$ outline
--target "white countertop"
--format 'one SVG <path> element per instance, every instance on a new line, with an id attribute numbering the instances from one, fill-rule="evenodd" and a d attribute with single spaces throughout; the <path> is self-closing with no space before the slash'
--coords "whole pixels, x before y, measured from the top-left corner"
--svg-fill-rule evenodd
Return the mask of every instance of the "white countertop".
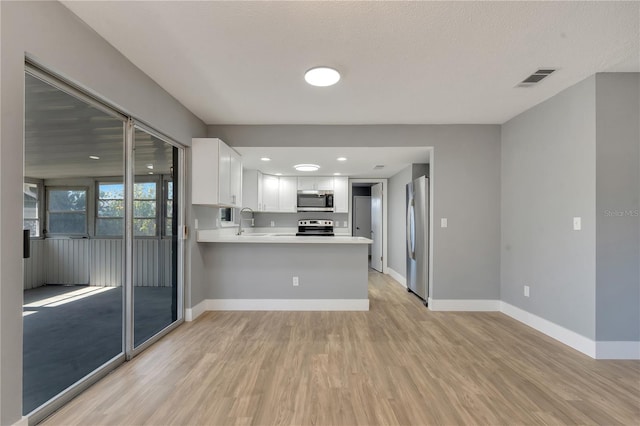
<path id="1" fill-rule="evenodd" d="M 323 237 L 303 236 L 296 236 L 290 233 L 248 233 L 241 236 L 225 233 L 221 233 L 217 230 L 198 230 L 196 236 L 197 242 L 228 243 L 245 243 L 292 244 L 371 244 L 372 240 L 361 237 L 354 237 L 346 235 L 337 235 L 333 237 L 321 236 Z"/>

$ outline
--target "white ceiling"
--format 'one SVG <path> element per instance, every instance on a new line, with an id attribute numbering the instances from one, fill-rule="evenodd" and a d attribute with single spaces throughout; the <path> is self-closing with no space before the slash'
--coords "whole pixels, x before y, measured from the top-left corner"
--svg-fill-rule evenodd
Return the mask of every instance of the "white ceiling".
<path id="1" fill-rule="evenodd" d="M 640 2 L 631 2 L 295 2 L 63 1 L 66 6 L 207 124 L 308 124 L 501 123 L 598 71 L 640 71 Z M 342 71 L 342 80 L 330 89 L 307 86 L 302 78 L 305 70 L 318 65 L 332 66 Z M 559 70 L 533 88 L 515 88 L 518 83 L 540 67 L 553 67 Z"/>
<path id="2" fill-rule="evenodd" d="M 124 122 L 107 114 L 27 73 L 25 80 L 25 176 L 39 179 L 89 177 L 122 177 L 124 173 Z M 134 169 L 137 175 L 158 174 L 170 174 L 173 163 L 173 147 L 159 139 L 137 128 L 135 134 L 135 148 Z M 89 156 L 99 156 L 98 160 L 90 159 Z"/>
<path id="3" fill-rule="evenodd" d="M 287 147 L 233 147 L 242 155 L 243 167 L 247 169 L 256 169 L 267 174 L 281 173 L 285 176 L 303 175 L 318 176 L 331 176 L 336 173 L 353 178 L 365 177 L 370 178 L 384 178 L 391 177 L 412 163 L 429 163 L 429 153 L 428 148 L 422 147 L 320 147 L 295 148 Z M 317 172 L 298 172 L 292 166 L 303 163 L 311 163 L 321 166 Z M 337 157 L 346 157 L 347 161 L 342 162 L 337 161 Z M 374 170 L 375 165 L 383 165 L 384 169 Z M 272 160 L 267 162 L 261 160 L 261 157 L 266 157 Z"/>

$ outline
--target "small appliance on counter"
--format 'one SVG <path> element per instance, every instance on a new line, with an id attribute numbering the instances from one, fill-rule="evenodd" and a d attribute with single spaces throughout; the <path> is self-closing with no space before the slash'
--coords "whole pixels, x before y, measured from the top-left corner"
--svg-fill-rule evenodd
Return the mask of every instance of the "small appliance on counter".
<path id="1" fill-rule="evenodd" d="M 334 195 L 333 191 L 303 190 L 299 190 L 297 194 L 297 212 L 334 212 Z"/>
<path id="2" fill-rule="evenodd" d="M 298 220 L 298 231 L 295 236 L 334 236 L 334 224 L 333 220 L 306 219 L 304 220 Z"/>

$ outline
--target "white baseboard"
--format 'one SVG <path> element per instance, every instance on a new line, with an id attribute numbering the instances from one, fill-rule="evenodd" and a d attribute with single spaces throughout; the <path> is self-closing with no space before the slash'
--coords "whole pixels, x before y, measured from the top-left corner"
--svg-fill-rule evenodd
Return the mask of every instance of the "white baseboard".
<path id="1" fill-rule="evenodd" d="M 640 360 L 640 341 L 596 341 L 596 359 L 638 360 Z"/>
<path id="2" fill-rule="evenodd" d="M 428 298 L 428 306 L 430 310 L 437 311 L 500 311 L 500 300 L 495 300 L 469 299 L 463 300 L 453 299 L 449 300 Z"/>
<path id="3" fill-rule="evenodd" d="M 15 426 L 28 426 L 28 417 L 24 416 L 22 418 L 12 425 Z"/>
<path id="4" fill-rule="evenodd" d="M 369 299 L 206 299 L 206 310 L 213 311 L 369 311 Z"/>
<path id="5" fill-rule="evenodd" d="M 393 278 L 396 281 L 406 288 L 407 287 L 406 282 L 406 278 L 404 277 L 396 271 L 391 268 L 387 268 L 387 274 Z"/>
<path id="6" fill-rule="evenodd" d="M 514 306 L 502 300 L 501 305 L 501 312 L 541 332 L 591 357 L 596 359 L 596 342 L 588 338 L 568 329 L 543 318 Z"/>
<path id="7" fill-rule="evenodd" d="M 207 308 L 208 302 L 207 300 L 203 300 L 192 308 L 187 308 L 185 311 L 185 321 L 189 322 L 193 321 L 203 313 L 208 310 Z"/>

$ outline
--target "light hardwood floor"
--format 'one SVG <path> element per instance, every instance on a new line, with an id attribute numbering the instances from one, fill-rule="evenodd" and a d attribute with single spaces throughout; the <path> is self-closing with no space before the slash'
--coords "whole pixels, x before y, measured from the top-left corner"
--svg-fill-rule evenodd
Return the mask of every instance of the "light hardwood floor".
<path id="1" fill-rule="evenodd" d="M 45 421 L 46 425 L 215 425 L 248 424 L 322 425 L 535 424 L 640 424 L 640 361 L 595 361 L 499 313 L 457 313 L 431 312 L 391 278 L 371 272 L 369 290 L 372 309 L 368 312 L 208 312 L 192 323 L 183 325 L 132 361 L 122 366 Z"/>

